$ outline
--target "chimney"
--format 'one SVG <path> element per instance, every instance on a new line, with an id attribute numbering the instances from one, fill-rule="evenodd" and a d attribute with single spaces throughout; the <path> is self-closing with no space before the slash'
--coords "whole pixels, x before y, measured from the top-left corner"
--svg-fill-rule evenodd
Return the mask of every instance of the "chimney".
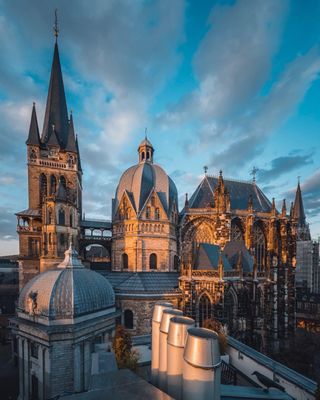
<path id="1" fill-rule="evenodd" d="M 160 327 L 159 346 L 159 359 L 158 382 L 158 386 L 162 391 L 167 392 L 167 339 L 169 328 L 171 318 L 175 316 L 183 316 L 183 311 L 176 309 L 167 309 L 163 311 Z"/>
<path id="2" fill-rule="evenodd" d="M 178 316 L 171 318 L 167 340 L 167 393 L 176 400 L 182 400 L 182 383 L 183 361 L 183 357 L 184 349 L 187 337 L 187 333 L 188 329 L 195 326 L 195 322 L 192 318 Z"/>
<path id="3" fill-rule="evenodd" d="M 158 383 L 159 357 L 159 344 L 160 326 L 163 310 L 173 308 L 173 304 L 168 302 L 162 302 L 160 301 L 155 304 L 153 312 L 152 323 L 152 347 L 151 370 L 151 380 L 152 384 L 157 385 Z"/>
<path id="4" fill-rule="evenodd" d="M 204 328 L 189 328 L 184 352 L 183 373 L 183 400 L 204 400 L 208 399 L 215 400 L 220 400 L 221 368 L 221 361 L 218 338 L 218 333 Z"/>

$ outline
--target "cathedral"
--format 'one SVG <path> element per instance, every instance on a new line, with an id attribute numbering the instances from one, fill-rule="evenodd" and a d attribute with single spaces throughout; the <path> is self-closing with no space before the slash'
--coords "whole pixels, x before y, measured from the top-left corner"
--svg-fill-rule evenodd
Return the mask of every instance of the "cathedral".
<path id="1" fill-rule="evenodd" d="M 268 349 L 271 343 L 275 347 L 286 343 L 295 330 L 295 285 L 296 241 L 306 230 L 301 224 L 303 208 L 300 186 L 294 203 L 288 213 L 285 199 L 279 212 L 274 201 L 267 198 L 254 179 L 250 182 L 225 179 L 221 170 L 219 176 L 210 176 L 206 173 L 190 198 L 186 197 L 183 209 L 179 213 L 178 194 L 175 184 L 162 167 L 155 163 L 153 146 L 147 137 L 138 145 L 137 163 L 122 173 L 112 201 L 112 221 L 88 221 L 82 215 L 82 170 L 78 139 L 75 131 L 72 114 L 68 113 L 57 40 L 54 46 L 53 59 L 43 126 L 40 134 L 35 104 L 32 108 L 29 132 L 26 143 L 28 176 L 28 208 L 17 213 L 19 241 L 19 271 L 20 291 L 33 278 L 56 268 L 62 261 L 71 239 L 87 268 L 85 247 L 94 243 L 105 245 L 110 261 L 98 271 L 102 279 L 106 278 L 112 285 L 115 295 L 115 305 L 118 311 L 117 323 L 121 323 L 134 335 L 150 334 L 153 305 L 160 300 L 168 300 L 202 326 L 212 318 L 218 319 L 227 327 L 229 334 L 260 349 Z M 87 237 L 87 229 L 102 231 L 101 237 Z M 111 235 L 104 237 L 106 231 Z"/>

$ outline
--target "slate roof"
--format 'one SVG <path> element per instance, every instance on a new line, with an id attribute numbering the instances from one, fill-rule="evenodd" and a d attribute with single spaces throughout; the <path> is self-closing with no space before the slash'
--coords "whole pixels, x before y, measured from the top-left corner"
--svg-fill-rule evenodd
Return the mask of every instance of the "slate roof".
<path id="1" fill-rule="evenodd" d="M 98 271 L 105 277 L 106 277 L 113 287 L 116 293 L 156 293 L 174 293 L 178 292 L 178 283 L 179 273 L 175 272 L 138 272 L 136 273 L 132 272 L 110 271 Z"/>
<path id="2" fill-rule="evenodd" d="M 249 197 L 252 196 L 253 206 L 253 210 L 260 212 L 270 212 L 272 207 L 271 203 L 261 190 L 255 183 L 229 180 L 224 179 L 224 183 L 230 195 L 231 209 L 246 210 L 248 206 Z M 209 206 L 214 206 L 214 190 L 218 183 L 218 178 L 210 176 L 205 176 L 189 200 L 189 208 L 206 208 Z"/>
<path id="3" fill-rule="evenodd" d="M 107 229 L 111 229 L 111 221 L 97 220 L 88 220 L 86 219 L 81 221 L 80 226 L 83 228 L 94 228 L 98 229 L 102 228 Z"/>
<path id="4" fill-rule="evenodd" d="M 26 143 L 28 145 L 40 145 L 40 137 L 37 119 L 35 105 L 35 103 L 33 103 L 31 118 L 29 130 L 29 134 Z"/>
<path id="5" fill-rule="evenodd" d="M 14 215 L 20 216 L 24 216 L 37 217 L 41 217 L 41 210 L 37 209 L 29 209 L 31 208 L 24 210 L 17 213 Z"/>
<path id="6" fill-rule="evenodd" d="M 221 255 L 222 259 L 223 265 L 224 270 L 228 271 L 231 270 L 231 267 L 228 260 L 223 253 L 220 252 L 220 247 L 217 245 L 206 243 L 200 243 L 198 248 L 196 252 L 195 262 L 193 268 L 195 270 L 209 270 L 218 269 L 219 259 Z"/>
<path id="7" fill-rule="evenodd" d="M 226 244 L 224 248 L 223 253 L 227 259 L 228 259 L 232 269 L 235 269 L 240 257 L 243 271 L 246 272 L 253 272 L 254 260 L 250 254 L 243 241 L 231 241 Z"/>
<path id="8" fill-rule="evenodd" d="M 124 192 L 127 191 L 137 213 L 139 213 L 143 208 L 153 189 L 157 193 L 165 211 L 169 213 L 174 202 L 178 203 L 176 186 L 172 180 L 159 165 L 148 162 L 142 162 L 127 169 L 123 174 L 120 179 L 116 192 L 113 211 L 116 212 Z"/>
<path id="9" fill-rule="evenodd" d="M 114 306 L 115 302 L 115 296 L 111 284 L 97 273 L 85 268 L 78 259 L 76 251 L 70 247 L 65 253 L 65 259 L 56 269 L 47 271 L 40 274 L 35 277 L 26 284 L 20 293 L 18 305 L 18 310 L 27 314 L 32 314 L 32 306 L 31 299 L 35 295 L 36 301 L 35 314 L 53 320 L 70 319 L 104 310 Z"/>

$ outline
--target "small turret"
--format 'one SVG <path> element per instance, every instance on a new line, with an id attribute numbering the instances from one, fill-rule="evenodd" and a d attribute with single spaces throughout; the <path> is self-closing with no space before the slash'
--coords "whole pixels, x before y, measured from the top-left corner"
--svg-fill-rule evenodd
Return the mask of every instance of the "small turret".
<path id="1" fill-rule="evenodd" d="M 286 217 L 286 211 L 287 213 L 286 205 L 286 201 L 284 198 L 283 200 L 281 213 L 282 217 Z"/>
<path id="2" fill-rule="evenodd" d="M 33 101 L 33 104 L 31 118 L 29 130 L 29 134 L 27 139 L 26 144 L 29 145 L 39 146 L 40 144 L 40 138 L 38 125 L 36 113 L 35 103 Z"/>

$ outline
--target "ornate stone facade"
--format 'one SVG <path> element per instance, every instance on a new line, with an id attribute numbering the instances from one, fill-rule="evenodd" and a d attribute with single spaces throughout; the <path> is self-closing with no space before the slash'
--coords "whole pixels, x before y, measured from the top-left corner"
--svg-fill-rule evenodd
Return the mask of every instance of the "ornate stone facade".
<path id="1" fill-rule="evenodd" d="M 182 275 L 180 279 L 180 287 L 184 298 L 182 306 L 185 312 L 195 318 L 199 322 L 199 309 L 207 304 L 206 314 L 202 319 L 215 316 L 227 323 L 232 334 L 242 337 L 245 332 L 258 333 L 263 338 L 271 338 L 275 340 L 284 339 L 295 330 L 295 292 L 294 285 L 296 241 L 293 218 L 287 215 L 285 201 L 280 213 L 276 210 L 274 199 L 271 204 L 255 183 L 231 181 L 224 181 L 221 172 L 219 178 L 205 177 L 190 200 L 186 199 L 185 207 L 182 213 L 180 232 L 181 241 Z M 222 255 L 227 243 L 242 242 L 253 258 L 252 270 L 243 271 L 243 259 L 231 264 L 232 268 L 229 272 L 222 266 L 219 271 L 219 266 L 211 271 L 202 271 L 200 266 L 194 271 L 195 255 L 200 244 L 205 243 L 219 245 Z"/>

